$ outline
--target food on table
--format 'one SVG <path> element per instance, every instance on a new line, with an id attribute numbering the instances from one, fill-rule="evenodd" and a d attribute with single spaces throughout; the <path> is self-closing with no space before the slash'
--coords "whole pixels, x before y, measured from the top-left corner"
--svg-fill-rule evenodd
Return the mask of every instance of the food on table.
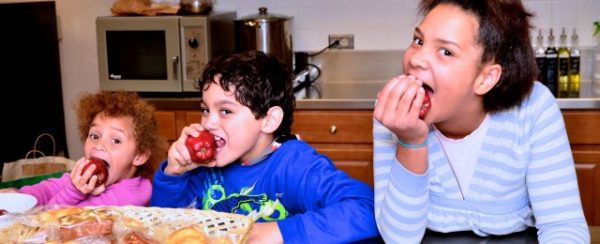
<path id="1" fill-rule="evenodd" d="M 252 220 L 246 216 L 193 209 L 170 209 L 166 208 L 126 206 L 122 207 L 77 207 L 43 206 L 24 214 L 13 224 L 7 228 L 0 228 L 0 239 L 4 243 L 114 243 L 137 244 L 179 243 L 209 243 L 213 244 L 244 243 L 246 233 L 250 228 Z"/>
<path id="2" fill-rule="evenodd" d="M 9 213 L 8 211 L 4 209 L 0 209 L 0 216 L 5 215 Z"/>
<path id="3" fill-rule="evenodd" d="M 209 239 L 204 232 L 200 227 L 196 225 L 191 226 L 182 228 L 174 232 L 167 237 L 166 244 L 192 244 L 209 243 Z"/>
<path id="4" fill-rule="evenodd" d="M 158 244 L 159 242 L 150 238 L 147 237 L 143 234 L 137 231 L 131 231 L 123 237 L 123 244 Z"/>
<path id="5" fill-rule="evenodd" d="M 198 137 L 194 137 L 190 136 L 186 139 L 186 146 L 190 154 L 192 161 L 199 164 L 208 162 L 214 159 L 216 152 L 217 145 L 214 136 L 209 133 L 210 132 L 206 131 L 202 131 Z"/>
<path id="6" fill-rule="evenodd" d="M 93 157 L 88 160 L 89 162 L 84 166 L 82 172 L 81 170 L 81 174 L 82 176 L 91 165 L 95 165 L 96 166 L 94 170 L 93 174 L 97 176 L 96 187 L 100 186 L 100 185 L 104 184 L 108 177 L 108 167 L 109 167 L 107 162 L 103 160 L 98 158 Z"/>
<path id="7" fill-rule="evenodd" d="M 114 220 L 113 216 L 107 208 L 95 208 L 93 209 L 87 209 L 83 210 L 78 213 L 63 216 L 57 219 L 58 225 L 59 240 L 64 241 L 71 241 L 82 237 L 95 236 L 103 236 L 112 235 L 113 231 L 113 226 Z"/>

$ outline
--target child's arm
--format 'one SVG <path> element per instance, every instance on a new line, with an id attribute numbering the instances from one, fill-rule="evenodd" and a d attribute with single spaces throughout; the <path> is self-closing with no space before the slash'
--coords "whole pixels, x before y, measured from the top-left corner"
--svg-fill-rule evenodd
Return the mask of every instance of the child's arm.
<path id="1" fill-rule="evenodd" d="M 289 161 L 284 172 L 280 177 L 286 187 L 283 192 L 287 195 L 284 205 L 292 212 L 300 212 L 300 213 L 277 222 L 282 235 L 286 243 L 305 243 L 307 239 L 325 243 L 346 243 L 376 237 L 378 233 L 375 221 L 373 203 L 373 190 L 366 184 L 350 177 L 344 172 L 335 168 L 331 160 L 324 156 L 318 154 L 312 149 L 299 147 L 297 152 L 286 152 Z"/>
<path id="2" fill-rule="evenodd" d="M 418 175 L 411 172 L 404 167 L 395 159 L 396 143 L 391 132 L 376 120 L 374 118 L 373 125 L 375 200 L 375 215 L 380 233 L 384 240 L 389 243 L 419 243 L 424 235 L 427 224 L 427 215 L 429 203 L 429 177 L 427 172 L 422 175 Z M 401 212 L 404 214 L 397 214 Z"/>
<path id="3" fill-rule="evenodd" d="M 37 205 L 41 206 L 49 204 L 72 205 L 76 204 L 87 197 L 83 193 L 79 192 L 71 183 L 70 173 L 66 173 L 59 178 L 45 180 L 37 184 L 29 186 L 25 186 L 18 190 L 19 192 L 35 196 L 38 202 Z"/>
<path id="4" fill-rule="evenodd" d="M 540 243 L 554 242 L 573 243 L 590 243 L 590 235 L 582 209 L 573 158 L 561 113 L 552 95 L 546 90 L 535 90 L 530 101 L 535 105 L 529 110 L 534 111 L 532 124 L 529 136 L 532 155 L 526 178 L 527 188 L 536 222 Z"/>
<path id="5" fill-rule="evenodd" d="M 170 175 L 164 172 L 168 162 L 166 161 L 160 165 L 159 170 L 155 173 L 150 204 L 151 206 L 166 207 L 189 207 L 194 203 L 195 195 L 190 182 L 193 177 L 197 177 L 194 171 L 185 173 L 181 175 Z M 197 199 L 197 201 L 201 201 L 201 199 Z"/>

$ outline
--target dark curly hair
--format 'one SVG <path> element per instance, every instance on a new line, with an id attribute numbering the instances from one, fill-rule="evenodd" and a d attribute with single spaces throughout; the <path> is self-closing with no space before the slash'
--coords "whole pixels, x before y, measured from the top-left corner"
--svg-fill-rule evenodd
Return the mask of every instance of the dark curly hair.
<path id="1" fill-rule="evenodd" d="M 93 94 L 89 93 L 82 94 L 76 107 L 79 124 L 78 125 L 81 141 L 85 142 L 94 119 L 98 114 L 103 113 L 110 117 L 117 117 L 128 116 L 133 118 L 134 136 L 136 143 L 136 153 L 140 153 L 146 151 L 150 151 L 151 155 L 147 162 L 139 167 L 137 174 L 147 178 L 151 177 L 153 173 L 153 165 L 157 165 L 164 159 L 166 151 L 167 145 L 165 138 L 161 136 L 158 130 L 157 120 L 154 114 L 154 107 L 139 97 L 137 93 L 124 91 L 102 91 Z"/>
<path id="2" fill-rule="evenodd" d="M 220 81 L 219 85 L 227 92 L 234 87 L 236 100 L 245 106 L 249 107 L 256 119 L 264 118 L 271 107 L 278 106 L 282 108 L 284 115 L 282 122 L 278 128 L 274 133 L 275 137 L 290 133 L 295 100 L 292 89 L 292 78 L 291 74 L 284 64 L 274 57 L 259 51 L 247 51 L 242 53 L 222 55 L 210 61 L 206 66 L 199 82 L 200 92 L 200 97 L 203 97 L 203 93 L 210 85 L 215 83 L 214 79 L 216 75 L 221 75 Z"/>
<path id="3" fill-rule="evenodd" d="M 422 0 L 419 6 L 421 14 L 426 14 L 440 4 L 450 4 L 459 7 L 473 14 L 479 21 L 479 31 L 477 40 L 484 48 L 480 64 L 492 62 L 502 65 L 502 73 L 500 79 L 493 89 L 484 95 L 484 109 L 489 112 L 496 112 L 508 109 L 521 103 L 531 91 L 537 74 L 537 69 L 534 52 L 531 46 L 530 33 L 530 19 L 534 16 L 525 9 L 520 0 Z"/>

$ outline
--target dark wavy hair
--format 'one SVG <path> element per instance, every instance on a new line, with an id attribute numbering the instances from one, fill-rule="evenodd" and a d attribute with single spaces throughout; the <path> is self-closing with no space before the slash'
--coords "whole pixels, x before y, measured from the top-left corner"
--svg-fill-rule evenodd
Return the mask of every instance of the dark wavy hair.
<path id="1" fill-rule="evenodd" d="M 295 100 L 292 89 L 292 77 L 290 72 L 285 65 L 276 58 L 260 51 L 247 51 L 242 53 L 230 54 L 226 54 L 213 59 L 206 66 L 199 82 L 200 92 L 200 97 L 203 97 L 203 93 L 210 85 L 215 83 L 214 79 L 216 75 L 221 75 L 219 85 L 226 91 L 230 91 L 235 88 L 235 96 L 236 100 L 245 106 L 249 107 L 256 119 L 264 118 L 271 107 L 278 106 L 282 108 L 284 115 L 282 122 L 278 128 L 274 133 L 275 137 L 290 133 L 294 108 L 295 106 Z"/>
<path id="2" fill-rule="evenodd" d="M 93 94 L 89 93 L 85 93 L 80 96 L 79 101 L 75 106 L 77 112 L 79 133 L 81 141 L 85 142 L 94 119 L 100 112 L 109 117 L 119 117 L 128 116 L 133 118 L 134 136 L 136 143 L 136 153 L 140 153 L 148 150 L 151 154 L 147 162 L 138 167 L 137 174 L 150 179 L 153 173 L 154 165 L 159 165 L 164 158 L 166 153 L 167 145 L 166 139 L 159 134 L 157 120 L 154 114 L 154 107 L 139 97 L 137 93 L 124 91 L 101 91 Z"/>
<path id="3" fill-rule="evenodd" d="M 520 104 L 528 95 L 531 91 L 537 74 L 537 69 L 534 52 L 531 46 L 530 33 L 531 26 L 530 19 L 534 16 L 525 9 L 520 0 L 422 0 L 419 6 L 420 12 L 424 15 L 440 4 L 451 4 L 471 13 L 479 20 L 479 32 L 477 38 L 478 43 L 483 46 L 483 53 L 481 59 L 481 64 L 492 62 L 502 65 L 502 73 L 500 79 L 493 89 L 484 95 L 484 109 L 489 112 L 496 112 L 508 109 Z"/>

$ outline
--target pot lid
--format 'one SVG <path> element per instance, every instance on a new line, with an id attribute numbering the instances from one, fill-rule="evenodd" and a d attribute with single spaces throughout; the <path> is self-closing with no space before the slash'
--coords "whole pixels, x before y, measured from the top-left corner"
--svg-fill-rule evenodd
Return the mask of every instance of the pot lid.
<path id="1" fill-rule="evenodd" d="M 268 9 L 265 7 L 261 7 L 258 9 L 259 13 L 257 14 L 250 15 L 239 19 L 238 21 L 276 21 L 287 20 L 291 19 L 291 17 L 283 15 L 275 14 L 268 13 Z"/>

